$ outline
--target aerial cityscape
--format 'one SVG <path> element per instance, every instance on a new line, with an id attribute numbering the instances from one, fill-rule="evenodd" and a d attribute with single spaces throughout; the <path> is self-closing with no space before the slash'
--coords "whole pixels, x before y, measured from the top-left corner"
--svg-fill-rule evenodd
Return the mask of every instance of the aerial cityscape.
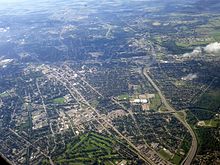
<path id="1" fill-rule="evenodd" d="M 0 161 L 13 165 L 192 165 L 220 165 L 220 0 L 85 0 L 38 0 L 34 1 L 26 0 L 1 0 L 0 5 L 0 143 Z"/>

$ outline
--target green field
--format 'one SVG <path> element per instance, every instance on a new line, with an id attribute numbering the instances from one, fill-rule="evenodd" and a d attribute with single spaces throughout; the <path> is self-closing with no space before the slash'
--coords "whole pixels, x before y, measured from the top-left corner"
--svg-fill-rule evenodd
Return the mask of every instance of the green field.
<path id="1" fill-rule="evenodd" d="M 214 90 L 216 91 L 212 90 L 204 94 L 197 103 L 198 107 L 207 108 L 205 109 L 210 109 L 211 111 L 217 109 L 220 105 L 220 89 L 219 89 Z"/>
<path id="2" fill-rule="evenodd" d="M 106 136 L 93 132 L 89 132 L 89 133 L 84 134 L 74 140 L 74 142 L 68 144 L 64 153 L 58 157 L 54 158 L 56 164 L 101 164 L 106 165 L 111 164 L 115 164 L 115 162 L 119 162 L 123 160 L 125 160 L 129 162 L 132 162 L 129 157 L 123 156 L 117 152 L 120 150 L 120 147 L 122 145 L 115 140 L 110 137 Z M 123 146 L 123 150 L 126 150 L 126 152 L 131 152 L 127 147 Z"/>
<path id="3" fill-rule="evenodd" d="M 179 165 L 180 164 L 182 159 L 179 155 L 175 154 L 171 161 L 172 162 L 177 165 Z"/>
<path id="4" fill-rule="evenodd" d="M 53 99 L 53 103 L 60 104 L 64 104 L 65 103 L 65 99 L 62 97 L 57 98 Z"/>
<path id="5" fill-rule="evenodd" d="M 215 40 L 211 42 L 218 41 L 219 43 L 220 39 L 220 29 L 219 31 L 220 23 L 220 19 L 218 16 L 217 18 L 211 19 L 210 19 L 208 23 L 197 28 L 196 31 L 199 33 L 208 35 L 207 36 L 207 37 L 211 37 Z"/>
<path id="6" fill-rule="evenodd" d="M 220 41 L 220 30 L 216 30 L 218 29 L 215 30 L 210 33 L 213 38 L 217 41 Z"/>
<path id="7" fill-rule="evenodd" d="M 185 48 L 199 46 L 204 46 L 211 43 L 211 42 L 215 42 L 213 41 L 196 41 L 192 43 L 188 43 L 176 42 L 176 44 L 177 46 Z"/>
<path id="8" fill-rule="evenodd" d="M 170 152 L 163 149 L 160 149 L 159 153 L 164 159 L 169 160 L 171 159 L 172 155 L 173 154 L 168 153 Z"/>
<path id="9" fill-rule="evenodd" d="M 127 94 L 121 94 L 123 95 L 119 95 L 117 98 L 117 99 L 122 101 L 123 100 L 129 100 L 129 95 Z"/>
<path id="10" fill-rule="evenodd" d="M 158 110 L 158 109 L 161 105 L 161 100 L 159 95 L 157 94 L 155 94 L 155 97 L 151 99 L 150 100 L 150 109 L 154 110 Z"/>
<path id="11" fill-rule="evenodd" d="M 216 127 L 214 128 L 218 127 L 219 123 L 220 125 L 220 120 L 214 119 L 210 119 L 212 120 L 207 120 L 203 121 L 205 122 L 205 127 Z"/>

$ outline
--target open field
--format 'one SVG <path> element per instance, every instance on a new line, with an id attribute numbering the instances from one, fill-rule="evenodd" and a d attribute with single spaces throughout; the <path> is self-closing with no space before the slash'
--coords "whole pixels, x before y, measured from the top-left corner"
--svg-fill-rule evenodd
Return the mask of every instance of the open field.
<path id="1" fill-rule="evenodd" d="M 96 163 L 100 164 L 101 163 L 106 165 L 111 164 L 115 164 L 115 162 L 119 162 L 125 160 L 125 162 L 130 161 L 131 158 L 127 158 L 122 156 L 118 153 L 120 149 L 120 145 L 114 140 L 110 137 L 101 135 L 93 132 L 89 132 L 89 133 L 84 134 L 77 138 L 78 140 L 73 142 L 73 143 L 68 144 L 66 150 L 64 154 L 55 158 L 55 162 L 57 163 L 61 163 L 82 164 L 92 164 Z M 117 150 L 114 148 L 118 148 Z M 129 152 L 128 149 L 127 152 Z"/>
<path id="2" fill-rule="evenodd" d="M 182 159 L 179 155 L 175 154 L 171 161 L 172 162 L 177 165 L 179 165 Z"/>
<path id="3" fill-rule="evenodd" d="M 64 104 L 65 103 L 65 99 L 62 97 L 60 97 L 55 99 L 54 98 L 53 103 L 60 104 Z"/>
<path id="4" fill-rule="evenodd" d="M 166 149 L 160 149 L 159 154 L 164 158 L 167 160 L 170 160 L 172 156 L 172 155 L 169 150 L 168 152 Z"/>

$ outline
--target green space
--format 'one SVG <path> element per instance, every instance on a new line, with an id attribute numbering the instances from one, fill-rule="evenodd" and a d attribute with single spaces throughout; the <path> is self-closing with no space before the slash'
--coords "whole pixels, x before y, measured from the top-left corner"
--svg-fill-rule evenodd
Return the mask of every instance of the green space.
<path id="1" fill-rule="evenodd" d="M 175 43 L 177 42 L 173 40 L 168 40 L 163 42 L 162 42 L 161 46 L 166 47 L 168 51 L 174 54 L 182 54 L 192 51 L 192 48 L 183 46 L 178 46 L 181 44 L 177 45 L 179 43 Z"/>
<path id="2" fill-rule="evenodd" d="M 212 19 L 205 25 L 203 25 L 197 28 L 196 31 L 199 33 L 208 35 L 208 37 L 212 37 L 214 39 L 213 42 L 216 41 L 220 41 L 220 28 L 219 30 L 220 24 L 220 18 L 218 17 L 213 19 Z"/>
<path id="3" fill-rule="evenodd" d="M 190 43 L 176 42 L 176 44 L 177 46 L 185 48 L 199 46 L 204 46 L 211 43 L 211 42 L 215 42 L 212 40 L 208 41 L 210 40 L 206 41 L 197 41 Z"/>
<path id="4" fill-rule="evenodd" d="M 162 53 L 158 52 L 160 53 L 157 53 L 157 57 L 156 55 L 157 60 L 166 60 L 166 55 Z"/>
<path id="5" fill-rule="evenodd" d="M 179 165 L 181 163 L 182 157 L 176 154 L 175 154 L 171 161 L 173 163 L 177 165 Z"/>
<path id="6" fill-rule="evenodd" d="M 131 158 L 125 155 L 123 157 L 120 152 L 121 144 L 112 138 L 108 136 L 104 136 L 100 134 L 94 132 L 90 132 L 80 136 L 71 143 L 68 144 L 64 153 L 60 156 L 56 157 L 54 162 L 57 164 L 102 164 L 106 165 L 111 164 L 115 164 L 116 161 L 121 162 L 119 161 L 125 160 L 129 162 L 131 162 Z M 126 150 L 127 153 L 131 152 L 127 147 L 123 146 L 123 150 Z"/>
<path id="7" fill-rule="evenodd" d="M 127 94 L 124 94 L 120 95 L 116 98 L 121 101 L 124 100 L 129 100 L 129 95 Z"/>
<path id="8" fill-rule="evenodd" d="M 160 148 L 159 153 L 164 159 L 169 160 L 170 160 L 172 156 L 172 152 L 171 154 L 168 150 L 162 149 L 161 150 Z"/>
<path id="9" fill-rule="evenodd" d="M 9 93 L 7 92 L 2 92 L 4 93 L 0 93 L 0 97 L 8 97 L 9 95 Z"/>
<path id="10" fill-rule="evenodd" d="M 200 107 L 208 109 L 212 111 L 214 111 L 216 108 L 217 110 L 220 105 L 220 89 L 215 89 L 217 90 L 212 90 L 204 94 L 197 103 L 198 107 Z"/>
<path id="11" fill-rule="evenodd" d="M 220 25 L 220 17 L 215 17 L 217 18 L 210 19 L 209 24 L 214 27 L 219 27 Z"/>
<path id="12" fill-rule="evenodd" d="M 217 134 L 219 127 L 220 120 L 219 119 L 214 117 L 216 113 L 215 111 L 214 113 L 214 109 L 207 110 L 201 109 L 195 109 L 197 110 L 192 110 L 187 112 L 187 120 L 190 124 L 194 130 L 196 134 L 198 141 L 198 154 L 204 154 L 211 150 L 214 151 L 219 151 L 220 142 L 219 142 Z M 205 107 L 216 107 L 216 105 L 209 105 L 209 102 L 214 100 L 210 99 L 212 98 L 208 98 L 208 95 L 213 97 L 214 95 L 216 98 L 216 92 L 209 92 L 209 95 L 207 92 L 206 96 L 209 101 L 204 100 L 204 105 L 202 101 L 201 103 L 197 105 L 202 105 Z M 183 144 L 183 148 L 184 150 L 186 146 L 187 147 L 187 149 L 190 144 L 186 142 L 187 143 Z M 205 124 L 201 126 L 197 126 L 197 125 L 199 121 L 203 121 L 203 124 Z"/>
<path id="13" fill-rule="evenodd" d="M 161 100 L 159 94 L 155 94 L 155 97 L 150 99 L 150 109 L 155 110 L 159 110 L 159 109 L 161 105 Z"/>
<path id="14" fill-rule="evenodd" d="M 176 81 L 172 82 L 176 87 L 182 87 L 186 85 L 186 81 L 180 80 L 174 80 Z"/>
<path id="15" fill-rule="evenodd" d="M 205 127 L 214 127 L 214 128 L 218 127 L 219 123 L 220 125 L 220 120 L 214 119 L 210 119 L 212 120 L 206 120 L 204 121 L 205 125 Z"/>
<path id="16" fill-rule="evenodd" d="M 57 98 L 53 99 L 53 103 L 60 104 L 64 104 L 65 103 L 65 99 L 62 97 Z"/>
<path id="17" fill-rule="evenodd" d="M 220 41 L 220 30 L 219 29 L 215 29 L 217 30 L 214 30 L 210 33 L 213 38 L 217 41 Z"/>
<path id="18" fill-rule="evenodd" d="M 178 114 L 177 115 L 184 121 L 186 116 L 184 112 L 180 111 L 176 113 Z"/>
<path id="19" fill-rule="evenodd" d="M 199 146 L 198 151 L 199 154 L 207 153 L 206 152 L 211 150 L 214 151 L 219 151 L 220 142 L 219 141 L 216 135 L 215 136 L 216 130 L 215 132 L 216 128 L 209 128 L 205 127 L 201 127 L 196 129 L 195 129 L 198 139 Z"/>

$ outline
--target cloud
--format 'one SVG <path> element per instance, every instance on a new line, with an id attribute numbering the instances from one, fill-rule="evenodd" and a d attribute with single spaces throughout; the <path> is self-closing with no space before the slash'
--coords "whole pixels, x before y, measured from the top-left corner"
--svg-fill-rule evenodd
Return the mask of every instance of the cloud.
<path id="1" fill-rule="evenodd" d="M 218 42 L 213 42 L 215 43 L 211 43 L 204 47 L 196 47 L 192 52 L 183 54 L 182 57 L 184 58 L 197 57 L 203 55 L 204 53 L 209 54 L 215 54 L 213 55 L 220 53 L 220 43 Z"/>
<path id="2" fill-rule="evenodd" d="M 220 43 L 216 42 L 214 43 L 212 43 L 208 45 L 205 47 L 204 46 L 204 51 L 207 53 L 213 54 L 220 53 Z"/>
<path id="3" fill-rule="evenodd" d="M 182 80 L 187 81 L 192 81 L 192 80 L 197 78 L 198 77 L 197 74 L 193 74 L 191 73 L 186 76 L 181 78 Z"/>
<path id="4" fill-rule="evenodd" d="M 201 47 L 196 47 L 191 53 L 187 53 L 183 54 L 183 57 L 193 57 L 198 56 L 202 54 L 202 50 Z"/>

